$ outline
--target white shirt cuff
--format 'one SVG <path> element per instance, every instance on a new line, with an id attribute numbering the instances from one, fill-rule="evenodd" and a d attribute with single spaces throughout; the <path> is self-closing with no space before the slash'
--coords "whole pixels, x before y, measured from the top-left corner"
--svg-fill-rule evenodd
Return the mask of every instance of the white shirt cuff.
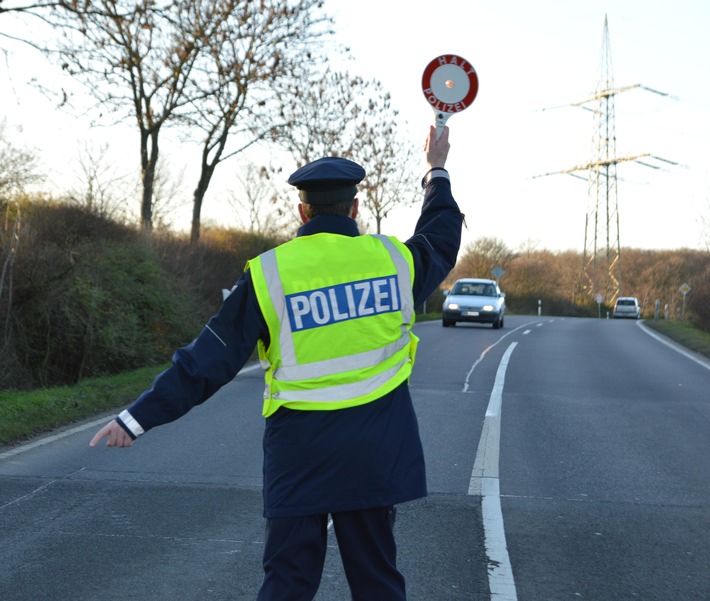
<path id="1" fill-rule="evenodd" d="M 431 168 L 425 175 L 422 179 L 422 188 L 426 188 L 426 187 L 431 180 L 437 178 L 444 178 L 450 180 L 449 174 L 447 170 L 443 168 Z"/>
<path id="2" fill-rule="evenodd" d="M 136 438 L 144 433 L 144 430 L 134 417 L 126 410 L 125 410 L 120 413 L 118 417 L 125 426 Z"/>

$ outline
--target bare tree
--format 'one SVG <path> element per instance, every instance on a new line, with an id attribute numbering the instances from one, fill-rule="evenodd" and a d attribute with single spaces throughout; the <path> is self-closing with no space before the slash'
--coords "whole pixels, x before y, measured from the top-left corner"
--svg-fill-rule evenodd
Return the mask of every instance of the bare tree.
<path id="1" fill-rule="evenodd" d="M 28 185 L 40 182 L 44 179 L 39 170 L 39 159 L 37 153 L 33 150 L 13 144 L 7 134 L 7 125 L 4 119 L 0 124 L 0 201 L 4 200 L 23 191 Z"/>
<path id="2" fill-rule="evenodd" d="M 65 36 L 58 49 L 64 68 L 86 86 L 101 108 L 118 121 L 133 116 L 140 132 L 140 158 L 142 189 L 141 224 L 145 234 L 152 229 L 153 190 L 162 128 L 172 122 L 203 130 L 200 176 L 194 193 L 192 239 L 197 241 L 202 203 L 216 167 L 220 162 L 242 150 L 263 134 L 266 114 L 258 108 L 266 106 L 280 79 L 291 77 L 298 64 L 315 60 L 307 51 L 307 46 L 327 31 L 321 26 L 330 21 L 319 15 L 323 0 L 163 0 L 65 0 L 52 18 Z M 245 134 L 233 148 L 227 148 L 228 139 L 236 132 Z"/>
<path id="3" fill-rule="evenodd" d="M 706 251 L 710 252 L 710 197 L 707 197 L 705 205 L 705 212 L 700 215 L 698 219 L 698 222 L 701 228 L 701 235 L 700 243 L 704 246 Z"/>
<path id="4" fill-rule="evenodd" d="M 505 270 L 515 255 L 502 240 L 488 237 L 481 237 L 466 246 L 454 269 L 447 280 L 452 282 L 463 277 L 471 277 L 492 278 L 492 270 L 499 265 Z"/>
<path id="5" fill-rule="evenodd" d="M 228 200 L 230 206 L 234 209 L 238 219 L 244 229 L 250 232 L 255 232 L 265 236 L 274 236 L 281 233 L 292 215 L 288 214 L 281 202 L 278 189 L 273 182 L 273 176 L 276 170 L 260 167 L 250 162 L 242 170 L 241 175 L 237 178 L 241 187 L 240 191 L 231 194 Z"/>
<path id="6" fill-rule="evenodd" d="M 413 173 L 414 151 L 400 136 L 398 126 L 398 112 L 392 107 L 390 96 L 378 81 L 368 81 L 348 73 L 327 69 L 322 73 L 311 74 L 309 80 L 302 76 L 291 92 L 283 96 L 280 113 L 291 126 L 287 129 L 276 131 L 272 138 L 289 152 L 299 166 L 323 156 L 339 156 L 352 159 L 364 165 L 368 174 L 360 187 L 363 213 L 370 212 L 374 218 L 377 232 L 381 231 L 382 222 L 394 207 L 415 202 L 419 192 L 414 184 L 415 178 Z"/>
<path id="7" fill-rule="evenodd" d="M 21 2 L 4 0 L 0 0 L 0 14 L 7 13 L 19 13 L 37 16 L 41 15 L 41 11 L 48 8 L 56 7 L 61 5 L 61 0 L 40 0 L 36 2 Z"/>
<path id="8" fill-rule="evenodd" d="M 0 228 L 0 316 L 4 316 L 2 327 L 2 344 L 0 348 L 0 357 L 4 354 L 9 338 L 9 331 L 13 293 L 13 270 L 22 233 L 22 207 L 19 199 L 27 185 L 40 182 L 43 178 L 39 171 L 39 161 L 34 151 L 14 145 L 8 138 L 6 130 L 6 121 L 0 122 L 0 210 L 2 210 L 2 224 Z"/>
<path id="9" fill-rule="evenodd" d="M 356 133 L 356 141 L 357 153 L 367 170 L 367 177 L 360 187 L 363 194 L 362 206 L 372 214 L 375 220 L 377 234 L 381 233 L 382 222 L 394 207 L 412 205 L 417 202 L 421 192 L 416 183 L 414 168 L 416 163 L 414 148 L 399 135 L 397 121 L 398 112 L 392 108 L 389 94 L 383 92 L 379 83 L 373 83 L 374 96 L 370 99 L 358 125 Z"/>
<path id="10" fill-rule="evenodd" d="M 103 144 L 98 149 L 87 142 L 79 153 L 79 161 L 78 185 L 67 193 L 68 202 L 84 207 L 94 213 L 119 222 L 126 217 L 128 201 L 133 198 L 135 193 L 135 186 L 130 186 L 128 174 L 119 172 L 115 165 L 106 157 L 110 146 Z"/>
<path id="11" fill-rule="evenodd" d="M 324 156 L 338 156 L 357 159 L 354 155 L 357 145 L 357 125 L 362 115 L 362 97 L 368 85 L 363 79 L 345 72 L 336 72 L 327 68 L 323 71 L 310 69 L 302 71 L 280 95 L 278 112 L 281 120 L 290 126 L 270 131 L 270 139 L 290 154 L 299 166 Z"/>
<path id="12" fill-rule="evenodd" d="M 61 0 L 56 1 L 50 0 L 40 0 L 36 2 L 23 2 L 15 0 L 0 0 L 0 15 L 6 16 L 11 15 L 26 16 L 44 21 L 44 19 L 49 10 L 60 6 Z M 0 38 L 23 43 L 38 49 L 41 47 L 38 44 L 30 39 L 9 33 L 7 29 L 4 29 L 7 22 L 2 22 L 3 29 L 0 29 Z M 0 51 L 7 52 L 3 47 Z"/>
<path id="13" fill-rule="evenodd" d="M 154 183 L 153 208 L 153 215 L 154 227 L 164 229 L 171 229 L 173 216 L 176 211 L 190 204 L 189 198 L 185 195 L 184 169 L 177 173 L 172 170 L 168 161 L 165 157 L 161 156 L 156 167 L 156 171 Z"/>
<path id="14" fill-rule="evenodd" d="M 264 0 L 260 2 L 236 1 L 233 17 L 221 21 L 212 35 L 204 39 L 205 49 L 193 71 L 191 97 L 195 99 L 179 116 L 193 130 L 202 130 L 202 148 L 199 180 L 194 190 L 191 240 L 194 244 L 199 238 L 201 209 L 208 186 L 219 163 L 239 153 L 275 129 L 288 128 L 290 124 L 282 118 L 275 117 L 276 98 L 292 85 L 294 75 L 325 61 L 325 55 L 316 53 L 320 39 L 330 33 L 327 27 L 331 21 L 319 12 L 321 0 Z M 220 3 L 204 2 L 193 4 L 194 15 L 185 22 L 214 20 L 213 11 L 220 8 Z"/>
<path id="15" fill-rule="evenodd" d="M 162 129 L 171 119 L 177 109 L 187 104 L 186 89 L 205 38 L 213 34 L 216 23 L 194 23 L 192 30 L 176 31 L 175 25 L 191 13 L 192 0 L 158 3 L 151 0 L 68 0 L 52 15 L 63 36 L 57 49 L 64 69 L 74 78 L 83 84 L 96 101 L 103 118 L 105 111 L 118 122 L 131 116 L 136 122 L 140 136 L 140 161 L 142 190 L 141 207 L 141 227 L 146 236 L 151 232 L 153 217 L 153 192 L 159 153 L 159 137 Z"/>

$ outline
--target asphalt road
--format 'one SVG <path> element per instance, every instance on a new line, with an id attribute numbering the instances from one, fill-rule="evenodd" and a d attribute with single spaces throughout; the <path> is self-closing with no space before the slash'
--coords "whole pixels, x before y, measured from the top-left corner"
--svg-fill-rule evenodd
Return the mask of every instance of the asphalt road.
<path id="1" fill-rule="evenodd" d="M 410 601 L 487 600 L 506 601 L 619 600 L 708 601 L 710 597 L 710 452 L 710 364 L 657 339 L 633 321 L 507 316 L 504 330 L 467 324 L 445 329 L 436 321 L 415 326 L 421 342 L 411 384 L 427 458 L 430 497 L 398 507 L 397 526 L 400 566 L 407 579 Z M 252 368 L 183 419 L 150 432 L 129 449 L 88 448 L 88 440 L 106 419 L 69 428 L 19 448 L 0 450 L 0 601 L 107 601 L 134 598 L 151 601 L 253 600 L 260 583 L 264 523 L 261 513 L 261 372 Z M 344 601 L 350 598 L 333 539 L 317 601 Z"/>

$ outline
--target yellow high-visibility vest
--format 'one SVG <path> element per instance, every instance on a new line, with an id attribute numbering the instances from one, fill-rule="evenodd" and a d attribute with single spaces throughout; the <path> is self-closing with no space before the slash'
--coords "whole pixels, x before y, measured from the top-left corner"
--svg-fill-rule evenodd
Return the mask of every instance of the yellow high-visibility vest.
<path id="1" fill-rule="evenodd" d="M 411 252 L 404 244 L 392 237 L 378 235 L 348 236 L 321 233 L 298 237 L 248 262 L 258 302 L 269 330 L 270 341 L 267 349 L 261 340 L 258 345 L 260 361 L 265 370 L 264 417 L 271 415 L 281 406 L 301 410 L 332 410 L 356 406 L 373 401 L 394 389 L 409 377 L 414 362 L 418 339 L 411 331 L 415 318 L 412 288 L 414 269 Z"/>

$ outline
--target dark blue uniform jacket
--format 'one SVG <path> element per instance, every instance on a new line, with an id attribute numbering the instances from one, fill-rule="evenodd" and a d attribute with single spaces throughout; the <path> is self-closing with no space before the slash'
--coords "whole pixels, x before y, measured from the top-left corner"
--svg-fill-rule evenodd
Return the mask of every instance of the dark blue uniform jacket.
<path id="1" fill-rule="evenodd" d="M 388 506 L 425 496 L 427 492 L 424 460 L 417 423 L 407 382 L 377 401 L 353 408 L 330 411 L 299 411 L 282 408 L 265 420 L 264 445 L 264 515 L 268 518 L 299 516 Z M 127 410 L 145 431 L 179 418 L 232 380 L 248 360 L 259 338 L 267 342 L 269 334 L 257 302 L 250 275 L 247 271 L 240 279 L 217 313 L 193 342 L 175 353 L 172 366 L 157 378 L 152 388 L 141 395 Z M 450 183 L 447 178 L 434 178 L 427 185 L 422 211 L 413 236 L 406 243 L 413 255 L 415 274 L 413 288 L 415 304 L 420 307 L 455 265 L 460 243 L 462 215 L 451 194 Z M 352 236 L 359 235 L 355 221 L 345 217 L 317 216 L 299 229 L 298 236 L 324 232 Z"/>

